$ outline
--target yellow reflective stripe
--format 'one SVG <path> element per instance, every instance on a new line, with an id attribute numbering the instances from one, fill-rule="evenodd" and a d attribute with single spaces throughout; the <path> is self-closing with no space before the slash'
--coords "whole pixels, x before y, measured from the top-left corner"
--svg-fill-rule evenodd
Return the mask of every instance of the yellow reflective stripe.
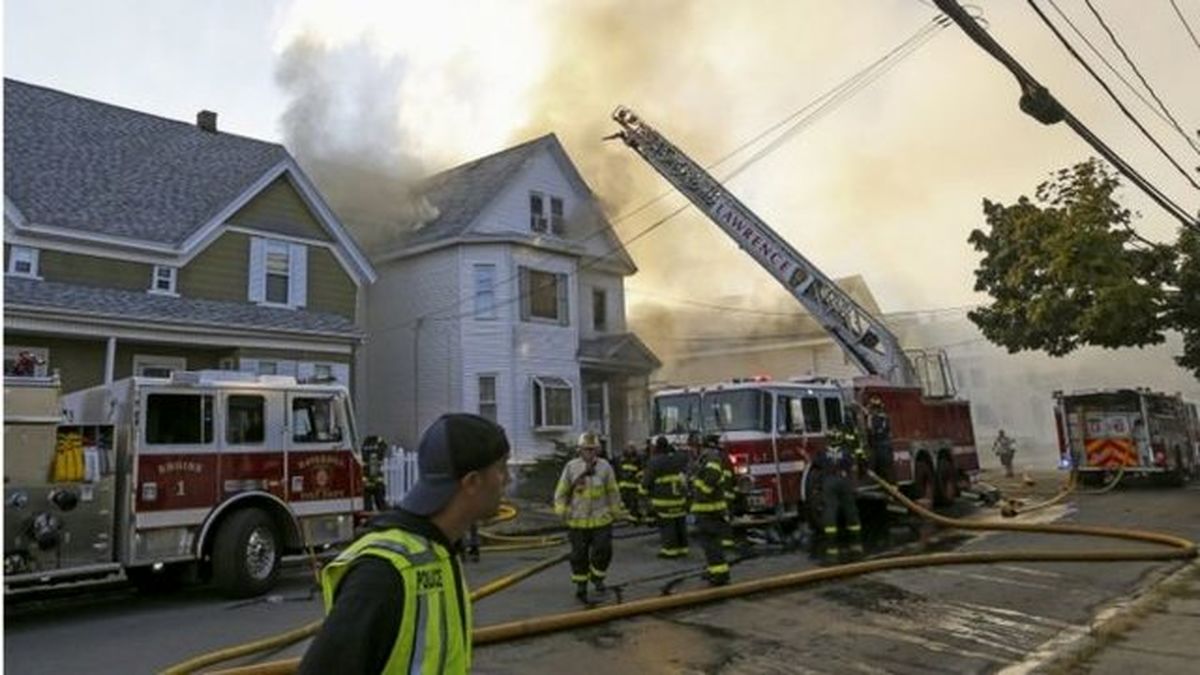
<path id="1" fill-rule="evenodd" d="M 691 505 L 691 511 L 694 513 L 706 513 L 726 510 L 726 504 L 722 499 L 721 501 L 709 502 L 696 502 Z"/>
<path id="2" fill-rule="evenodd" d="M 591 518 L 585 518 L 569 519 L 566 521 L 568 528 L 583 529 L 589 529 L 599 527 L 613 523 L 613 518 L 611 514 L 605 514 Z"/>
<path id="3" fill-rule="evenodd" d="M 675 473 L 677 474 L 671 474 L 655 477 L 655 483 L 670 483 L 683 482 L 684 476 L 681 474 Z"/>
<path id="4" fill-rule="evenodd" d="M 701 491 L 707 494 L 713 493 L 715 488 L 709 486 L 701 479 L 698 478 L 693 480 L 693 485 Z"/>

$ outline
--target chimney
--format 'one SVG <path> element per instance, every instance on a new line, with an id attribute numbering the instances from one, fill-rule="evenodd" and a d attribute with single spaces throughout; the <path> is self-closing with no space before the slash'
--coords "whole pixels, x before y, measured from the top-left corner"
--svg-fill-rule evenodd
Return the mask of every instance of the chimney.
<path id="1" fill-rule="evenodd" d="M 197 125 L 201 130 L 213 133 L 217 133 L 217 113 L 209 110 L 202 110 L 197 113 Z"/>

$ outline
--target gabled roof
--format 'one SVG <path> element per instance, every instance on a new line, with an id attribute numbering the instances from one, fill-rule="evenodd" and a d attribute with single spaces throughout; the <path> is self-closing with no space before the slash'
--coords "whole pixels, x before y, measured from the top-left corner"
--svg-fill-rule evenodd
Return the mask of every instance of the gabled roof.
<path id="1" fill-rule="evenodd" d="M 289 156 L 283 146 L 223 132 L 209 133 L 193 124 L 172 120 L 5 78 L 4 85 L 4 191 L 28 223 L 177 246 L 239 196 L 262 175 Z"/>
<path id="2" fill-rule="evenodd" d="M 443 171 L 425 180 L 418 190 L 439 210 L 436 218 L 420 225 L 405 242 L 406 248 L 465 234 L 482 212 L 537 151 L 552 143 L 558 144 L 552 133 Z"/>
<path id="3" fill-rule="evenodd" d="M 267 307 L 246 303 L 158 295 L 141 291 L 96 287 L 7 276 L 4 285 L 5 315 L 13 314 L 69 312 L 74 317 L 89 315 L 103 319 L 214 328 L 247 329 L 316 336 L 347 337 L 361 337 L 362 333 L 349 318 L 331 313 Z"/>
<path id="4" fill-rule="evenodd" d="M 548 153 L 555 161 L 569 182 L 590 201 L 583 206 L 591 211 L 587 215 L 588 221 L 594 223 L 583 236 L 587 240 L 598 234 L 597 227 L 605 230 L 606 257 L 630 273 L 636 272 L 636 267 L 597 205 L 593 194 L 554 133 L 550 133 L 495 153 L 443 171 L 423 181 L 417 191 L 439 211 L 437 217 L 417 226 L 403 242 L 399 252 L 428 249 L 441 243 L 451 243 L 476 234 L 471 231 L 479 217 L 519 174 L 529 161 L 542 152 Z M 542 247 L 553 248 L 579 246 L 584 242 L 577 241 L 541 242 Z M 542 237 L 529 232 L 526 238 L 533 244 Z M 377 251 L 381 257 L 390 257 L 398 251 Z M 497 235 L 482 235 L 482 240 L 495 239 Z M 587 255 L 581 248 L 580 254 Z"/>
<path id="5" fill-rule="evenodd" d="M 578 355 L 582 365 L 603 369 L 646 374 L 660 367 L 662 363 L 653 352 L 633 332 L 599 336 L 581 340 Z"/>

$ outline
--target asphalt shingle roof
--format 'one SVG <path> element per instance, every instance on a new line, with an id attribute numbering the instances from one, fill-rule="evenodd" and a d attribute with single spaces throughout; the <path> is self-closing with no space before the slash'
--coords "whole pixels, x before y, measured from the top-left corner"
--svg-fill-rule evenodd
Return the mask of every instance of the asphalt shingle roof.
<path id="1" fill-rule="evenodd" d="M 434 175 L 423 182 L 421 192 L 439 211 L 438 217 L 420 226 L 405 242 L 406 247 L 418 245 L 462 235 L 480 213 L 533 155 L 540 149 L 558 142 L 552 133 L 540 137 Z"/>
<path id="2" fill-rule="evenodd" d="M 361 336 L 361 332 L 349 318 L 330 313 L 258 306 L 254 304 L 160 295 L 139 291 L 95 287 L 8 276 L 4 285 L 6 313 L 32 308 L 86 313 L 119 319 L 183 325 L 210 326 L 325 334 L 353 337 Z"/>
<path id="3" fill-rule="evenodd" d="M 4 85 L 4 192 L 31 223 L 177 246 L 231 202 L 263 174 L 288 156 L 283 146 L 231 134 L 207 132 L 190 123 L 172 120 L 5 78 Z"/>

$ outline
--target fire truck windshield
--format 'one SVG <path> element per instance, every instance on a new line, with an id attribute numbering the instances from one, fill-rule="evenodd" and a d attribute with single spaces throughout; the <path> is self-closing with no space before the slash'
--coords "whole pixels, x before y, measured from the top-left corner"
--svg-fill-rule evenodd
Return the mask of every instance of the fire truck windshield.
<path id="1" fill-rule="evenodd" d="M 704 396 L 705 420 L 705 428 L 712 431 L 733 431 L 752 430 L 769 431 L 770 407 L 771 399 L 768 392 L 748 389 L 744 390 L 709 392 Z"/>
<path id="2" fill-rule="evenodd" d="M 655 410 L 654 427 L 654 434 L 674 434 L 687 433 L 691 431 L 700 431 L 701 427 L 700 412 L 700 394 L 679 394 L 655 397 L 654 406 Z"/>

